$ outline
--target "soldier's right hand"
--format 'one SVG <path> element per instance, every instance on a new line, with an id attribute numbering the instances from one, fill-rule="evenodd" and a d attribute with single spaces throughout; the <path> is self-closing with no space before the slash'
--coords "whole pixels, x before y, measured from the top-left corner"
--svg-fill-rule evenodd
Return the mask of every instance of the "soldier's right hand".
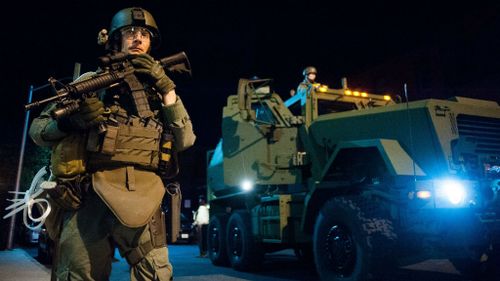
<path id="1" fill-rule="evenodd" d="M 58 120 L 58 127 L 63 131 L 80 130 L 84 130 L 92 127 L 104 121 L 105 121 L 103 114 L 105 112 L 104 105 L 97 97 L 90 97 L 85 99 L 81 102 L 79 110 L 75 113 L 68 117 Z"/>
<path id="2" fill-rule="evenodd" d="M 94 126 L 105 120 L 103 114 L 105 111 L 103 102 L 96 97 L 91 97 L 85 99 L 81 104 L 79 113 L 82 119 L 89 127 Z"/>

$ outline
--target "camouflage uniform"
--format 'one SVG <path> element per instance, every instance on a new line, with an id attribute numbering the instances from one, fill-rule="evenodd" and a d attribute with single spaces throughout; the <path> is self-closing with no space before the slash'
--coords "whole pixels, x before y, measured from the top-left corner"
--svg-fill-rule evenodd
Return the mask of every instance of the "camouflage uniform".
<path id="1" fill-rule="evenodd" d="M 314 84 L 306 80 L 303 80 L 298 86 L 296 91 L 296 95 L 302 94 L 307 92 L 313 85 Z"/>
<path id="2" fill-rule="evenodd" d="M 55 104 L 49 105 L 33 122 L 30 128 L 30 135 L 37 145 L 52 147 L 51 170 L 58 185 L 44 195 L 50 200 L 53 210 L 45 223 L 50 236 L 58 243 L 54 275 L 59 280 L 109 280 L 114 249 L 112 240 L 131 267 L 130 280 L 170 280 L 172 276 L 172 267 L 169 261 L 164 220 L 159 207 L 164 194 L 164 184 L 158 174 L 159 168 L 171 158 L 162 149 L 182 151 L 193 145 L 195 138 L 190 119 L 179 97 L 171 104 L 164 106 L 163 95 L 174 92 L 175 85 L 148 54 L 136 60 L 143 63 L 137 69 L 132 56 L 130 61 L 134 67 L 134 74 L 126 76 L 123 83 L 104 92 L 96 93 L 96 97 L 86 98 L 82 101 L 80 111 L 57 121 L 50 116 Z M 145 28 L 151 33 L 151 47 L 157 47 L 160 42 L 159 31 L 152 15 L 142 8 L 133 7 L 121 10 L 113 17 L 106 47 L 109 51 L 120 51 L 121 31 L 133 26 Z M 107 126 L 99 134 L 96 124 L 102 125 L 103 120 Z M 96 73 L 83 74 L 81 80 L 92 78 Z M 174 140 L 173 148 L 165 139 L 170 139 L 172 135 Z M 104 107 L 109 110 L 104 116 Z"/>
<path id="3" fill-rule="evenodd" d="M 317 74 L 317 72 L 316 68 L 312 66 L 307 66 L 303 71 L 304 80 L 298 85 L 296 92 L 297 95 L 304 94 L 312 87 L 314 86 L 315 82 L 308 79 L 308 75 L 311 73 Z"/>
<path id="4" fill-rule="evenodd" d="M 47 222 L 51 236 L 59 241 L 59 249 L 56 273 L 58 280 L 107 280 L 110 274 L 113 249 L 110 238 L 114 241 L 131 266 L 131 280 L 171 280 L 172 268 L 169 262 L 166 244 L 156 248 L 151 241 L 154 236 L 150 231 L 151 225 L 163 225 L 158 219 L 152 221 L 153 214 L 157 211 L 164 191 L 161 179 L 155 173 L 156 166 L 135 162 L 134 158 L 128 159 L 115 159 L 111 156 L 87 151 L 78 142 L 88 145 L 89 131 L 83 131 L 71 134 L 60 130 L 56 120 L 52 119 L 48 113 L 53 108 L 52 104 L 39 117 L 34 120 L 30 128 L 30 135 L 37 145 L 52 147 L 56 157 L 66 157 L 64 161 L 56 160 L 70 166 L 76 160 L 85 162 L 85 170 L 92 180 L 92 187 L 77 196 L 80 201 L 77 207 L 59 205 Z M 152 88 L 145 84 L 150 105 L 156 119 L 166 127 L 170 128 L 174 136 L 176 150 L 181 151 L 191 146 L 195 140 L 190 119 L 180 99 L 170 106 L 163 106 Z M 116 97 L 116 91 L 102 94 L 102 99 L 107 107 L 111 108 L 115 117 L 121 115 L 120 130 L 133 129 L 130 120 L 138 121 L 131 113 L 132 109 L 111 97 Z M 136 147 L 125 151 L 131 155 L 139 151 Z M 65 168 L 61 170 L 71 176 L 74 170 Z M 126 147 L 126 138 L 122 137 L 119 141 Z M 53 169 L 61 171 L 55 163 L 51 163 Z M 58 149 L 61 143 L 68 146 Z"/>

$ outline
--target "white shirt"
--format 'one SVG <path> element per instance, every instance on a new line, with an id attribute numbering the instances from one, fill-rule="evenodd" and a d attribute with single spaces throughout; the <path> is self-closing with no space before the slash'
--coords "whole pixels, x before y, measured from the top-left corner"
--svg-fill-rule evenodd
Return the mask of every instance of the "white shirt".
<path id="1" fill-rule="evenodd" d="M 209 211 L 206 205 L 200 205 L 198 209 L 195 214 L 194 224 L 197 225 L 202 225 L 209 224 Z"/>

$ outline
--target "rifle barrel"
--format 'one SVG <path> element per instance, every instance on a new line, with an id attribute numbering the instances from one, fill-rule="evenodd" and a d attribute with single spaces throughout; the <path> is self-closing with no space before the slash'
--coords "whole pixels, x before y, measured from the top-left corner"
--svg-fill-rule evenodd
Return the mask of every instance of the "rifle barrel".
<path id="1" fill-rule="evenodd" d="M 32 110 L 30 109 L 36 108 L 47 103 L 54 101 L 58 99 L 63 98 L 68 95 L 67 91 L 66 93 L 59 94 L 42 100 L 33 102 L 26 105 L 25 106 L 25 111 Z"/>

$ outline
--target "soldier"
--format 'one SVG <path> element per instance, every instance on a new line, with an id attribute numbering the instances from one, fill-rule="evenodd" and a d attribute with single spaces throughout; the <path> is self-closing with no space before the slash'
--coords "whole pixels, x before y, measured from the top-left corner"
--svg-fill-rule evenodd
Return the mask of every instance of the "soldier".
<path id="1" fill-rule="evenodd" d="M 128 8 L 120 11 L 113 17 L 106 47 L 110 52 L 125 52 L 135 72 L 117 86 L 86 98 L 80 104 L 80 109 L 68 117 L 53 120 L 50 113 L 56 105 L 49 105 L 31 125 L 30 135 L 37 145 L 52 147 L 51 170 L 57 185 L 47 195 L 55 209 L 46 222 L 50 236 L 56 240 L 58 247 L 53 278 L 57 275 L 57 280 L 108 280 L 110 276 L 114 242 L 131 267 L 130 280 L 171 280 L 173 267 L 169 263 L 164 220 L 159 207 L 164 193 L 164 185 L 160 176 L 170 156 L 163 153 L 162 144 L 173 137 L 175 151 L 182 151 L 193 145 L 195 138 L 189 116 L 175 90 L 175 85 L 165 73 L 161 65 L 150 56 L 148 52 L 160 44 L 160 34 L 152 14 L 141 8 Z M 95 73 L 87 73 L 78 79 L 91 79 Z M 97 130 L 104 125 L 105 130 Z"/>
<path id="2" fill-rule="evenodd" d="M 297 88 L 296 94 L 300 94 L 303 92 L 307 91 L 312 85 L 316 83 L 315 80 L 316 80 L 317 72 L 316 68 L 313 66 L 307 66 L 303 71 L 304 80 L 301 82 Z"/>

